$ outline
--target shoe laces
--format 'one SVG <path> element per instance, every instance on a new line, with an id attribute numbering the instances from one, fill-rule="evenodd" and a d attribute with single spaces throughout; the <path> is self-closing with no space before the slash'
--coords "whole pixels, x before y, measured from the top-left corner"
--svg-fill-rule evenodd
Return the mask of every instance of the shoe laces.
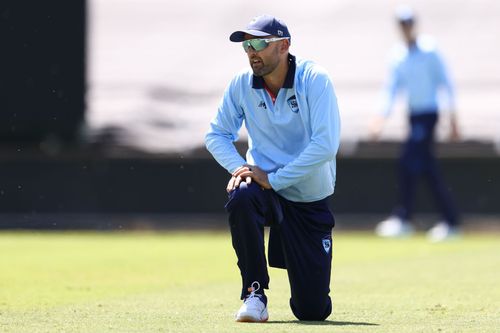
<path id="1" fill-rule="evenodd" d="M 246 302 L 254 298 L 256 298 L 260 300 L 261 295 L 260 294 L 256 294 L 257 291 L 260 290 L 260 284 L 258 281 L 254 281 L 248 289 L 248 291 L 251 293 L 246 297 L 245 302 Z"/>

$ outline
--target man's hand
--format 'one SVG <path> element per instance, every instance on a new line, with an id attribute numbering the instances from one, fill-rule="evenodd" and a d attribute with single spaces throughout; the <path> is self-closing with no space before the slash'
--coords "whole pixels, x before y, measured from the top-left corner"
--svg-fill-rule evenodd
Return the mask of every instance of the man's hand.
<path id="1" fill-rule="evenodd" d="M 266 189 L 270 189 L 272 188 L 268 180 L 267 173 L 261 169 L 257 166 L 248 165 L 244 165 L 239 168 L 233 173 L 231 178 L 228 183 L 226 188 L 227 192 L 230 192 L 236 188 L 238 188 L 241 182 L 244 181 L 249 185 L 253 180 L 263 188 Z"/>
<path id="2" fill-rule="evenodd" d="M 450 116 L 450 129 L 449 140 L 453 142 L 456 142 L 460 140 L 461 138 L 460 133 L 457 122 L 456 118 L 455 113 L 451 113 Z"/>
<path id="3" fill-rule="evenodd" d="M 378 141 L 381 135 L 383 127 L 385 122 L 385 118 L 381 116 L 378 116 L 373 119 L 369 125 L 369 136 L 372 141 Z"/>

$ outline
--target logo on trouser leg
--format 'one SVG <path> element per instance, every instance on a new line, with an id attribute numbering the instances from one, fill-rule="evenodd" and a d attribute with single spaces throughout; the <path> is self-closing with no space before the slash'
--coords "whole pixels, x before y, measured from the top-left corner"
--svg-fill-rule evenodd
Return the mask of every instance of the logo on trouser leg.
<path id="1" fill-rule="evenodd" d="M 331 240 L 327 238 L 322 240 L 322 244 L 324 249 L 327 254 L 330 252 L 331 246 Z"/>

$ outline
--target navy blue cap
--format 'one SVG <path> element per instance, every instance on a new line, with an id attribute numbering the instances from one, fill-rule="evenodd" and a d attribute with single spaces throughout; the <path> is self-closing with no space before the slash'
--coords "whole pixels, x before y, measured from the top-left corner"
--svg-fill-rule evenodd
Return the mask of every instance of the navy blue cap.
<path id="1" fill-rule="evenodd" d="M 229 39 L 233 42 L 240 42 L 244 41 L 245 34 L 247 34 L 259 37 L 264 37 L 273 35 L 279 37 L 291 37 L 287 27 L 285 23 L 281 20 L 273 16 L 269 15 L 262 15 L 254 18 L 247 26 L 245 30 L 236 31 L 231 34 Z"/>

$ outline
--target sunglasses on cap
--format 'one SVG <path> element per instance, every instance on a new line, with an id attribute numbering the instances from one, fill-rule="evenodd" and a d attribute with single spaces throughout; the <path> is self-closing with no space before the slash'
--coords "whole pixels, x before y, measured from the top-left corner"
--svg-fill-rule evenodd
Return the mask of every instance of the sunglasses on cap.
<path id="1" fill-rule="evenodd" d="M 278 41 L 286 39 L 289 39 L 289 37 L 273 37 L 275 38 L 254 39 L 246 40 L 242 42 L 243 49 L 247 52 L 249 51 L 250 47 L 251 47 L 257 52 L 265 49 L 272 42 Z"/>

